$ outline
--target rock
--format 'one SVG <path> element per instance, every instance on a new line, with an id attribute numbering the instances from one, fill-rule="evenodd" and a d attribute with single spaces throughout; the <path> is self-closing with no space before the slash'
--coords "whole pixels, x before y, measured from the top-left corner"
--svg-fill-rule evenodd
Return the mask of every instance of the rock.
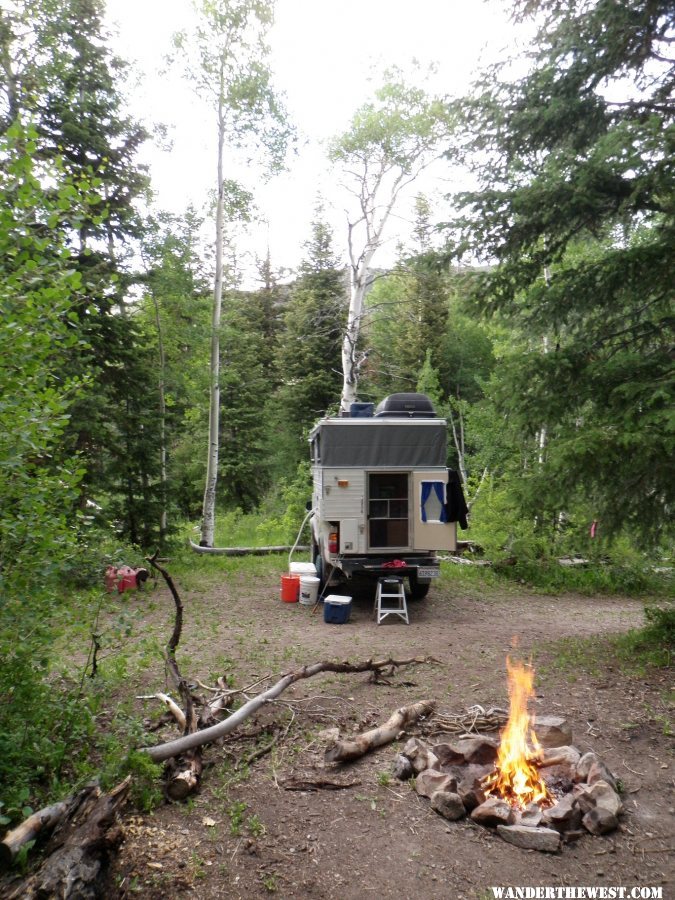
<path id="1" fill-rule="evenodd" d="M 556 765 L 565 765 L 575 769 L 581 758 L 580 752 L 573 746 L 564 745 L 551 748 L 544 748 L 543 755 L 543 759 L 545 763 L 554 760 L 562 760 Z"/>
<path id="2" fill-rule="evenodd" d="M 459 795 L 453 792 L 440 790 L 434 793 L 431 797 L 431 805 L 433 809 L 445 818 L 452 821 L 458 820 L 466 815 L 466 810 Z"/>
<path id="3" fill-rule="evenodd" d="M 545 828 L 535 828 L 522 825 L 498 825 L 497 830 L 500 836 L 507 842 L 524 849 L 555 853 L 560 850 L 561 842 L 560 834 L 556 830 Z"/>
<path id="4" fill-rule="evenodd" d="M 589 751 L 580 757 L 575 769 L 574 781 L 578 783 L 587 781 L 591 766 L 593 763 L 598 761 L 595 753 Z"/>
<path id="5" fill-rule="evenodd" d="M 402 754 L 396 754 L 392 768 L 392 774 L 398 779 L 402 781 L 409 780 L 414 774 L 414 770 L 411 762 L 407 757 Z"/>
<path id="6" fill-rule="evenodd" d="M 535 716 L 533 722 L 533 729 L 540 744 L 544 747 L 550 748 L 555 747 L 568 746 L 572 744 L 572 732 L 571 727 L 565 718 L 555 716 Z"/>
<path id="7" fill-rule="evenodd" d="M 575 747 L 567 746 L 561 746 L 553 748 L 545 748 L 543 754 L 543 767 L 550 777 L 556 779 L 564 779 L 569 782 L 574 778 L 576 771 L 576 767 L 581 755 Z M 556 764 L 552 765 L 550 764 L 552 760 L 557 760 Z"/>
<path id="8" fill-rule="evenodd" d="M 504 825 L 511 824 L 515 819 L 515 813 L 513 809 L 506 801 L 494 797 L 490 797 L 471 811 L 471 819 L 476 822 L 485 826 L 492 827 L 500 824 Z"/>
<path id="9" fill-rule="evenodd" d="M 583 816 L 582 821 L 583 826 L 593 835 L 603 835 L 615 830 L 618 826 L 618 817 L 606 809 L 601 807 L 597 807 L 590 810 Z"/>
<path id="10" fill-rule="evenodd" d="M 438 758 L 440 765 L 455 765 L 462 762 L 473 764 L 489 764 L 496 761 L 499 742 L 492 738 L 478 735 L 459 739 L 455 741 L 434 746 L 433 751 Z"/>
<path id="11" fill-rule="evenodd" d="M 544 825 L 555 828 L 558 831 L 577 830 L 581 823 L 582 813 L 578 806 L 576 798 L 573 794 L 566 794 L 553 806 L 544 810 L 542 816 Z"/>
<path id="12" fill-rule="evenodd" d="M 450 775 L 445 774 L 431 769 L 427 769 L 416 776 L 415 785 L 415 789 L 418 794 L 427 798 L 431 798 L 433 794 L 439 791 L 452 792 L 456 791 L 457 785 L 456 779 Z"/>
<path id="13" fill-rule="evenodd" d="M 473 776 L 467 773 L 458 785 L 457 791 L 466 809 L 470 811 L 485 802 L 486 797 L 482 786 L 481 777 Z"/>
<path id="14" fill-rule="evenodd" d="M 439 761 L 440 767 L 444 769 L 451 767 L 462 765 L 466 762 L 463 753 L 453 748 L 455 744 L 443 743 L 434 745 L 433 750 Z"/>
<path id="15" fill-rule="evenodd" d="M 526 805 L 524 810 L 516 812 L 516 820 L 514 824 L 518 824 L 530 827 L 537 827 L 541 822 L 543 817 L 543 813 L 537 802 L 532 802 Z"/>
<path id="16" fill-rule="evenodd" d="M 414 772 L 417 774 L 429 768 L 437 768 L 438 764 L 438 760 L 430 748 L 417 738 L 410 738 L 406 743 L 401 751 L 403 756 L 407 757 L 411 762 Z"/>
<path id="17" fill-rule="evenodd" d="M 607 767 L 602 761 L 596 759 L 591 765 L 586 778 L 587 783 L 591 785 L 600 781 L 603 781 L 611 786 L 614 791 L 618 791 L 616 781 L 613 775 Z"/>
<path id="18" fill-rule="evenodd" d="M 573 792 L 577 803 L 583 814 L 595 808 L 600 808 L 610 812 L 613 816 L 618 816 L 622 810 L 622 803 L 618 795 L 609 784 L 603 781 L 598 781 L 591 785 L 577 785 Z"/>

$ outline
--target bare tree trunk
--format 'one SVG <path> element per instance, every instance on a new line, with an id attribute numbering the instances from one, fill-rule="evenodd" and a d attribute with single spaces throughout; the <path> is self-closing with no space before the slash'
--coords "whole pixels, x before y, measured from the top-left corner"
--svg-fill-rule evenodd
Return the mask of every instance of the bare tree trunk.
<path id="1" fill-rule="evenodd" d="M 214 546 L 215 516 L 215 507 L 219 452 L 220 372 L 220 326 L 223 284 L 224 196 L 224 187 L 223 178 L 225 127 L 223 106 L 224 86 L 224 69 L 221 61 L 220 74 L 220 87 L 218 117 L 218 158 L 217 162 L 218 194 L 216 213 L 216 263 L 213 300 L 211 335 L 209 423 L 207 466 L 203 504 L 203 513 L 200 545 L 210 547 Z"/>
<path id="2" fill-rule="evenodd" d="M 368 269 L 376 248 L 372 246 L 365 250 L 363 255 L 358 261 L 352 260 L 350 282 L 350 301 L 346 329 L 343 337 L 342 350 L 343 385 L 340 405 L 342 410 L 349 411 L 351 403 L 357 400 L 358 383 L 360 370 L 368 355 L 368 350 L 357 354 L 357 347 L 363 314 L 364 300 L 366 294 Z M 350 255 L 351 251 L 351 230 L 350 232 Z"/>

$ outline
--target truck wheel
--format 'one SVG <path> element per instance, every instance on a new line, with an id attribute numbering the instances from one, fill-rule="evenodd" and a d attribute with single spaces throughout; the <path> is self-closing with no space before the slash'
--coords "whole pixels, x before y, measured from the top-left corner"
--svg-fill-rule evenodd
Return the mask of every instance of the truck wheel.
<path id="1" fill-rule="evenodd" d="M 423 600 L 427 595 L 431 586 L 430 582 L 424 583 L 418 582 L 416 573 L 410 573 L 409 578 L 410 596 L 412 600 Z"/>
<path id="2" fill-rule="evenodd" d="M 314 563 L 316 571 L 316 574 L 319 579 L 319 594 L 321 594 L 323 590 L 324 586 L 324 568 L 323 561 L 321 555 L 318 550 L 314 557 Z"/>

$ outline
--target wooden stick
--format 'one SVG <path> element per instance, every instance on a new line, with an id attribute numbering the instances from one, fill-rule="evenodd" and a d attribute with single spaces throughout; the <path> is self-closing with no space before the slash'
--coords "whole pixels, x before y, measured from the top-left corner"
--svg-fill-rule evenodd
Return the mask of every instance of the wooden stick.
<path id="1" fill-rule="evenodd" d="M 346 661 L 337 663 L 327 661 L 319 662 L 283 676 L 276 684 L 243 705 L 226 720 L 218 724 L 155 747 L 142 748 L 141 752 L 147 753 L 153 761 L 158 762 L 168 759 L 189 749 L 217 740 L 233 731 L 247 718 L 269 701 L 277 697 L 292 684 L 302 679 L 311 677 L 322 672 L 348 673 L 371 672 L 379 672 L 383 669 L 422 664 L 431 661 L 430 657 L 401 660 L 390 659 L 378 661 L 369 660 L 353 664 Z"/>

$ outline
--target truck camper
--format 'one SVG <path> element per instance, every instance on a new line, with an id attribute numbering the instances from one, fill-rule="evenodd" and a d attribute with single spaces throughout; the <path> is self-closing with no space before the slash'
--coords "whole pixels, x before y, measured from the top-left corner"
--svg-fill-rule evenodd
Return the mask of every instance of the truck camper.
<path id="1" fill-rule="evenodd" d="M 311 527 L 313 560 L 322 583 L 365 576 L 374 579 L 391 574 L 407 578 L 412 599 L 425 597 L 433 580 L 440 574 L 437 551 L 451 552 L 457 549 L 456 522 L 448 504 L 447 421 L 437 417 L 430 399 L 419 393 L 399 393 L 385 398 L 375 409 L 373 404 L 353 403 L 349 414 L 321 419 L 309 434 L 313 483 Z"/>

